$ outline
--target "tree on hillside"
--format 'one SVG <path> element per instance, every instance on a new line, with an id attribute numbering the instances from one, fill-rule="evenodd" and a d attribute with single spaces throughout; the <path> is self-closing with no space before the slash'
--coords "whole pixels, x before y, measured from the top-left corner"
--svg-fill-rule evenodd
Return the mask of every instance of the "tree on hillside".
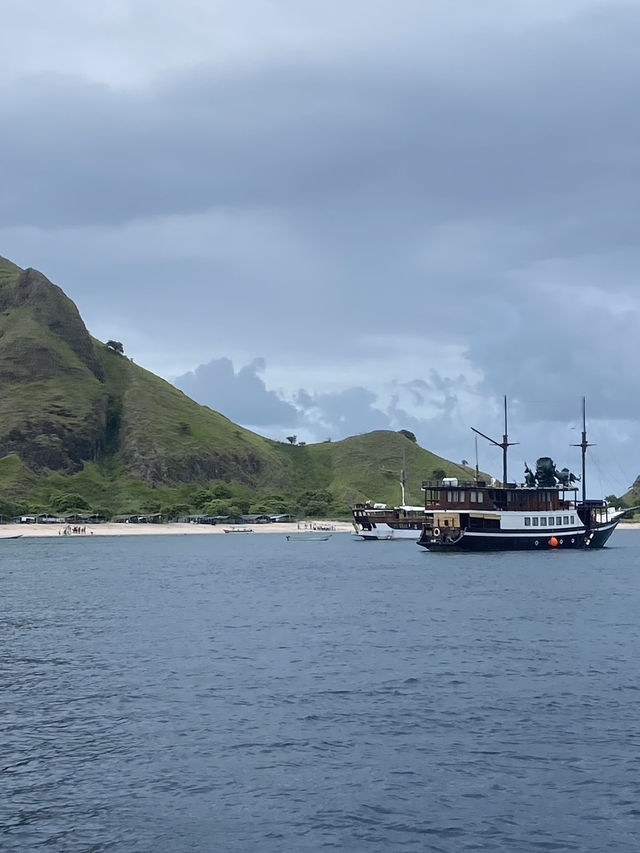
<path id="1" fill-rule="evenodd" d="M 230 499 L 233 495 L 233 491 L 227 484 L 223 483 L 216 483 L 211 487 L 210 492 L 213 498 L 222 499 Z"/>
<path id="2" fill-rule="evenodd" d="M 190 500 L 191 506 L 198 510 L 199 510 L 209 501 L 214 497 L 210 491 L 201 487 L 197 487 L 190 496 Z"/>
<path id="3" fill-rule="evenodd" d="M 461 464 L 463 467 L 467 467 L 469 463 L 468 464 L 468 460 L 464 459 L 462 459 Z"/>
<path id="4" fill-rule="evenodd" d="M 166 504 L 161 507 L 161 513 L 169 520 L 175 520 L 182 517 L 186 517 L 191 514 L 191 508 L 188 504 L 182 503 L 178 503 L 174 504 Z"/>
<path id="5" fill-rule="evenodd" d="M 623 508 L 629 506 L 628 502 L 626 501 L 624 497 L 618 497 L 613 494 L 606 496 L 605 499 L 610 506 Z"/>
<path id="6" fill-rule="evenodd" d="M 405 429 L 401 429 L 397 431 L 406 437 L 410 440 L 415 443 L 417 443 L 417 439 L 414 433 L 409 430 Z"/>
<path id="7" fill-rule="evenodd" d="M 60 493 L 53 498 L 52 503 L 52 507 L 58 512 L 81 511 L 85 511 L 90 510 L 90 506 L 83 497 L 76 493 Z"/>
<path id="8" fill-rule="evenodd" d="M 298 512 L 302 515 L 318 518 L 325 516 L 330 512 L 333 504 L 333 497 L 331 493 L 325 490 L 307 490 L 300 494 L 297 499 L 297 506 Z"/>
<path id="9" fill-rule="evenodd" d="M 227 516 L 231 514 L 231 505 L 230 501 L 221 499 L 214 499 L 205 504 L 201 509 L 204 514 L 215 516 Z"/>
<path id="10" fill-rule="evenodd" d="M 105 345 L 107 349 L 109 349 L 117 354 L 124 355 L 124 348 L 122 342 L 117 341 L 113 340 L 108 340 Z"/>
<path id="11" fill-rule="evenodd" d="M 292 445 L 295 445 L 297 441 L 297 436 L 295 435 L 290 436 L 286 437 L 288 442 Z"/>

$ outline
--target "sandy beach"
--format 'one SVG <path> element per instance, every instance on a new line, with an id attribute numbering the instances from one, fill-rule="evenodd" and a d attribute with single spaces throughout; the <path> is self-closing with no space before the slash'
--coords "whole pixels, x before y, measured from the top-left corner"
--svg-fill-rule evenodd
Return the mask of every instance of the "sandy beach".
<path id="1" fill-rule="evenodd" d="M 233 526 L 192 524 L 187 523 L 139 524 L 109 523 L 87 525 L 82 529 L 86 532 L 74 532 L 67 534 L 75 537 L 90 536 L 184 535 L 249 535 L 238 532 L 225 534 L 225 530 L 233 529 Z M 306 531 L 332 532 L 336 534 L 353 533 L 353 525 L 349 522 L 329 520 L 313 522 L 288 523 L 259 524 L 239 526 L 241 530 L 251 530 L 253 534 L 285 535 Z M 52 524 L 12 524 L 0 524 L 0 538 L 7 538 L 19 536 L 26 538 L 62 536 L 66 525 Z M 619 524 L 618 530 L 640 530 L 640 522 L 624 522 Z"/>
<path id="2" fill-rule="evenodd" d="M 225 530 L 233 529 L 232 525 L 211 525 L 184 523 L 134 524 L 108 522 L 100 524 L 86 525 L 81 528 L 71 524 L 70 529 L 83 529 L 84 533 L 73 532 L 68 534 L 77 538 L 84 536 L 171 535 L 248 535 L 237 532 L 225 534 Z M 256 534 L 286 535 L 299 532 L 317 530 L 322 532 L 341 533 L 351 533 L 354 529 L 350 522 L 328 520 L 313 522 L 288 523 L 259 524 L 236 526 L 243 530 L 250 530 Z M 11 524 L 0 525 L 0 538 L 20 536 L 24 538 L 41 537 L 57 537 L 63 535 L 63 530 L 70 526 L 58 524 Z"/>

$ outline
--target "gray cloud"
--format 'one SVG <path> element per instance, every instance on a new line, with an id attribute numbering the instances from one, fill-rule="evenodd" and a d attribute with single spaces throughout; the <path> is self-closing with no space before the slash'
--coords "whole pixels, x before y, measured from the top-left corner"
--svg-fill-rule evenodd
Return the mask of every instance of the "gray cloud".
<path id="1" fill-rule="evenodd" d="M 303 389 L 299 390 L 294 399 L 297 406 L 302 410 L 303 422 L 311 432 L 316 440 L 321 440 L 323 427 L 327 437 L 339 439 L 372 430 L 392 428 L 391 417 L 377 405 L 377 395 L 363 387 L 351 387 L 338 392 L 319 394 L 313 394 Z"/>
<path id="2" fill-rule="evenodd" d="M 470 421 L 489 432 L 500 420 L 499 399 L 508 393 L 516 427 L 561 443 L 584 392 L 591 412 L 640 470 L 640 455 L 633 450 L 640 404 L 634 390 L 639 360 L 634 344 L 639 308 L 635 276 L 640 260 L 636 231 L 640 120 L 633 107 L 639 71 L 640 9 L 634 5 L 579 0 L 514 4 L 498 0 L 456 3 L 338 3 L 278 4 L 229 4 L 222 9 L 190 0 L 187 14 L 168 6 L 149 18 L 150 2 L 124 2 L 120 18 L 110 9 L 92 12 L 76 0 L 61 0 L 54 15 L 35 20 L 27 0 L 3 21 L 8 36 L 0 103 L 7 128 L 0 141 L 4 170 L 0 209 L 1 254 L 50 274 L 75 300 L 93 333 L 123 340 L 135 359 L 166 376 L 184 375 L 197 364 L 188 392 L 255 428 L 290 423 L 322 437 L 383 427 L 412 429 L 433 450 L 467 458 Z M 30 19 L 33 55 L 12 47 Z M 50 32 L 66 50 L 48 54 Z M 265 355 L 265 371 L 251 366 L 257 353 Z"/>
<path id="3" fill-rule="evenodd" d="M 273 391 L 267 390 L 264 383 L 258 374 L 264 367 L 263 361 L 258 359 L 236 371 L 231 361 L 224 357 L 199 366 L 195 371 L 186 373 L 175 380 L 175 385 L 194 400 L 224 414 L 232 420 L 239 423 L 265 427 L 270 425 L 295 426 L 297 422 L 297 411 L 293 406 L 284 401 Z"/>

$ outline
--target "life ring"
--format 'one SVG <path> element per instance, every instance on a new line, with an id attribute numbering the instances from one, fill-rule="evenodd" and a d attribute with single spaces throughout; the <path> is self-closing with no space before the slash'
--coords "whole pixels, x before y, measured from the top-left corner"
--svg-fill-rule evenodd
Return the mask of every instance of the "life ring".
<path id="1" fill-rule="evenodd" d="M 435 537 L 439 537 L 441 532 L 439 528 L 438 527 L 434 527 L 433 530 L 433 536 Z"/>

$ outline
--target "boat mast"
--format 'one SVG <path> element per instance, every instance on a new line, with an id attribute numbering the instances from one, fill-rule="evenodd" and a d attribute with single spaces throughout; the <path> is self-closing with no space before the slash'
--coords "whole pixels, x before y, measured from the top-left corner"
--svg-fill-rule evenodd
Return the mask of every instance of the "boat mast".
<path id="1" fill-rule="evenodd" d="M 502 442 L 498 442 L 476 429 L 471 427 L 472 430 L 486 439 L 496 446 L 502 448 L 503 452 L 503 487 L 506 487 L 507 481 L 507 452 L 509 447 L 520 443 L 518 442 L 508 442 L 508 436 L 507 413 L 507 398 L 505 394 L 504 399 L 504 432 Z"/>
<path id="2" fill-rule="evenodd" d="M 477 486 L 479 479 L 479 472 L 478 449 L 478 445 L 477 436 L 478 435 L 474 436 L 475 446 L 475 482 Z"/>
<path id="3" fill-rule="evenodd" d="M 405 506 L 406 504 L 405 494 L 406 478 L 405 470 L 401 469 L 400 475 L 401 495 L 401 506 Z"/>
<path id="4" fill-rule="evenodd" d="M 581 447 L 581 456 L 582 468 L 581 472 L 582 486 L 582 501 L 586 501 L 586 452 L 588 447 L 594 446 L 587 441 L 586 426 L 586 407 L 585 396 L 582 399 L 582 434 L 580 444 L 575 444 L 571 446 Z"/>

